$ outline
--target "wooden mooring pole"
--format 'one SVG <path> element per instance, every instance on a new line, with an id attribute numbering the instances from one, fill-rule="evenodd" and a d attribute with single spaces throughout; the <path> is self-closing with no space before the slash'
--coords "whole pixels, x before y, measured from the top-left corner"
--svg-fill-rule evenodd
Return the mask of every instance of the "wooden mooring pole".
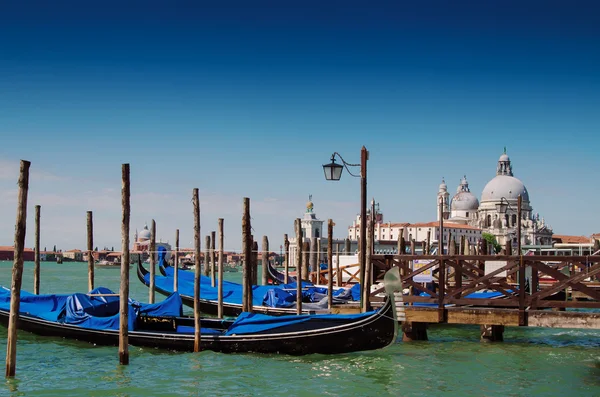
<path id="1" fill-rule="evenodd" d="M 88 260 L 88 292 L 94 290 L 94 267 L 93 246 L 93 215 L 92 211 L 87 211 L 87 238 Z"/>
<path id="2" fill-rule="evenodd" d="M 199 352 L 201 349 L 201 323 L 200 292 L 201 265 L 200 258 L 201 254 L 200 231 L 200 215 L 199 192 L 199 188 L 193 188 L 193 202 L 194 224 L 195 263 L 194 284 L 194 324 L 195 328 L 194 335 L 194 352 Z"/>
<path id="3" fill-rule="evenodd" d="M 155 303 L 155 286 L 156 264 L 156 224 L 154 219 L 152 219 L 151 224 L 151 231 L 149 252 L 150 268 L 149 293 L 149 303 L 151 304 Z"/>
<path id="4" fill-rule="evenodd" d="M 317 259 L 318 255 L 318 245 L 316 236 L 310 239 L 309 258 L 309 276 L 310 274 L 309 280 L 316 284 L 319 283 L 318 276 L 318 263 Z"/>
<path id="5" fill-rule="evenodd" d="M 337 274 L 336 285 L 337 287 L 341 287 L 342 283 L 342 275 L 340 269 L 340 261 L 339 248 L 339 244 L 336 244 L 336 276 Z"/>
<path id="6" fill-rule="evenodd" d="M 204 265 L 203 272 L 204 276 L 209 276 L 210 268 L 210 235 L 206 235 L 205 238 L 205 246 L 203 262 L 203 267 Z"/>
<path id="7" fill-rule="evenodd" d="M 288 284 L 289 282 L 289 245 L 288 235 L 284 233 L 284 247 L 285 251 L 284 262 L 285 260 L 284 267 L 284 284 Z"/>
<path id="8" fill-rule="evenodd" d="M 122 220 L 121 224 L 122 242 L 121 270 L 120 287 L 120 316 L 119 339 L 119 363 L 122 365 L 129 365 L 128 337 L 129 305 L 128 306 L 129 292 L 129 243 L 130 221 L 130 164 L 122 164 L 122 195 L 121 199 L 122 205 Z"/>
<path id="9" fill-rule="evenodd" d="M 41 206 L 36 204 L 35 209 L 35 243 L 34 266 L 34 294 L 39 295 L 40 279 L 40 214 Z"/>
<path id="10" fill-rule="evenodd" d="M 218 269 L 218 310 L 217 317 L 221 319 L 223 318 L 223 267 L 224 245 L 224 219 L 219 217 L 218 221 L 219 243 Z"/>
<path id="11" fill-rule="evenodd" d="M 16 372 L 17 344 L 17 329 L 20 306 L 20 295 L 22 282 L 24 242 L 26 230 L 27 204 L 30 162 L 25 160 L 21 160 L 20 165 L 20 174 L 18 182 L 19 189 L 18 194 L 18 201 L 16 219 L 14 247 L 14 257 L 12 273 L 11 295 L 8 327 L 6 365 L 6 377 L 14 377 Z"/>
<path id="12" fill-rule="evenodd" d="M 302 251 L 303 247 L 302 236 L 301 218 L 296 218 L 295 222 L 296 244 L 296 256 L 295 260 L 296 264 L 296 278 L 297 288 L 296 311 L 298 315 L 302 313 L 302 282 L 301 284 L 302 276 L 302 262 L 303 258 Z"/>
<path id="13" fill-rule="evenodd" d="M 258 243 L 257 241 L 253 239 L 252 248 L 252 278 L 251 285 L 249 291 L 249 292 L 251 296 L 252 297 L 253 293 L 252 285 L 253 286 L 258 284 L 258 276 L 257 278 L 258 272 Z M 252 302 L 252 298 L 250 301 Z"/>
<path id="14" fill-rule="evenodd" d="M 262 259 L 261 276 L 262 274 L 261 280 L 261 284 L 263 285 L 267 285 L 268 283 L 267 274 L 267 270 L 269 258 L 269 243 L 268 238 L 267 236 L 263 236 L 262 243 Z"/>
<path id="15" fill-rule="evenodd" d="M 308 280 L 308 278 L 310 274 L 309 272 L 310 248 L 311 245 L 309 241 L 307 241 L 303 243 L 303 254 L 302 269 L 302 273 Z M 300 281 L 302 279 L 297 278 L 297 281 Z"/>
<path id="16" fill-rule="evenodd" d="M 333 301 L 333 242 L 333 223 L 332 219 L 328 219 L 328 230 L 327 253 L 328 279 L 328 307 L 330 311 L 332 309 Z"/>
<path id="17" fill-rule="evenodd" d="M 174 285 L 173 287 L 175 292 L 179 291 L 178 290 L 178 272 L 179 266 L 178 262 L 179 262 L 178 256 L 179 248 L 179 229 L 176 229 L 175 240 L 175 250 L 173 258 L 174 258 L 173 264 L 174 268 Z"/>
<path id="18" fill-rule="evenodd" d="M 216 244 L 216 233 L 215 231 L 211 231 L 211 238 L 210 257 L 211 263 L 210 267 L 211 285 L 214 288 L 216 284 L 216 272 L 215 274 L 216 266 L 216 250 L 215 252 Z"/>
<path id="19" fill-rule="evenodd" d="M 249 291 L 251 288 L 251 269 L 252 241 L 250 233 L 251 232 L 250 217 L 250 199 L 244 196 L 243 201 L 242 232 L 243 252 L 242 283 L 243 294 L 242 297 L 242 310 L 250 313 L 252 304 L 249 298 Z"/>

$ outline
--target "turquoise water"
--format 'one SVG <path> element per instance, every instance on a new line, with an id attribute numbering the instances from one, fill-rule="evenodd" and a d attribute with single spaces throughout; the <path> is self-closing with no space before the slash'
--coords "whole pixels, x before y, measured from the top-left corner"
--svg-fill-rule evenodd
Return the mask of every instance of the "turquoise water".
<path id="1" fill-rule="evenodd" d="M 504 343 L 485 344 L 479 343 L 479 328 L 464 326 L 431 326 L 427 342 L 398 343 L 384 350 L 331 356 L 317 355 L 298 357 L 250 354 L 230 355 L 210 352 L 192 353 L 178 353 L 130 346 L 130 366 L 119 366 L 116 347 L 99 347 L 87 343 L 37 336 L 23 332 L 19 333 L 16 378 L 4 381 L 0 389 L 0 396 L 246 396 L 254 395 L 285 396 L 498 396 L 600 396 L 600 332 L 585 330 L 506 328 Z M 87 290 L 87 265 L 80 263 L 57 264 L 42 262 L 41 293 L 81 292 Z M 120 273 L 118 268 L 96 268 L 96 284 L 118 291 Z M 148 290 L 136 278 L 131 267 L 131 298 L 148 301 Z M 12 262 L 0 262 L 0 284 L 10 287 Z M 26 263 L 22 288 L 32 292 L 33 278 L 33 263 Z M 5 355 L 7 330 L 0 326 L 0 349 Z M 242 273 L 226 273 L 226 279 L 239 282 Z"/>

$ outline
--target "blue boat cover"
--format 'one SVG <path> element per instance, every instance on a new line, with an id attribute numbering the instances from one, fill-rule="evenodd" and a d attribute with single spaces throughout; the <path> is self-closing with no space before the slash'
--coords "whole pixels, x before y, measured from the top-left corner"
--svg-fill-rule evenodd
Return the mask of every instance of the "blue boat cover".
<path id="1" fill-rule="evenodd" d="M 21 290 L 20 313 L 49 321 L 80 326 L 84 328 L 100 330 L 118 330 L 120 320 L 119 315 L 120 305 L 118 296 L 91 296 L 81 293 L 58 295 L 59 294 L 35 295 Z M 136 318 L 141 315 L 164 316 L 181 316 L 183 311 L 181 298 L 178 293 L 174 293 L 161 302 L 153 304 L 145 304 L 129 299 L 129 330 L 136 330 Z M 10 311 L 10 290 L 3 287 L 0 290 L 0 310 Z M 102 286 L 91 291 L 89 295 L 100 294 L 114 294 L 111 290 Z"/>
<path id="2" fill-rule="evenodd" d="M 318 314 L 296 315 L 272 316 L 268 315 L 244 312 L 240 314 L 236 320 L 228 329 L 224 335 L 236 335 L 253 334 L 266 331 L 312 321 L 317 321 L 320 323 L 326 321 L 330 322 L 332 327 L 338 325 L 348 322 L 350 320 L 359 320 L 373 315 L 376 311 L 369 311 L 369 312 L 353 314 Z"/>
<path id="3" fill-rule="evenodd" d="M 252 285 L 253 295 L 253 306 L 263 306 L 279 308 L 287 308 L 295 306 L 297 285 L 295 282 L 288 284 L 282 284 L 277 286 L 267 285 Z M 162 266 L 167 276 L 161 276 L 155 275 L 155 285 L 163 291 L 169 293 L 173 291 L 174 268 L 170 266 L 165 266 L 164 253 L 159 250 L 158 259 L 158 265 Z M 243 288 L 241 284 L 223 280 L 223 302 L 233 304 L 242 304 Z M 178 291 L 183 295 L 194 297 L 194 272 L 183 270 L 178 270 Z M 302 281 L 303 289 L 302 298 L 303 302 L 318 302 L 327 296 L 327 289 L 316 287 L 311 283 Z M 205 300 L 218 301 L 218 287 L 212 287 L 211 277 L 200 275 L 200 297 Z M 333 294 L 339 302 L 349 300 L 360 301 L 360 287 L 357 283 L 351 290 L 341 288 L 334 290 Z M 148 272 L 145 276 L 145 284 L 149 285 L 150 276 Z"/>

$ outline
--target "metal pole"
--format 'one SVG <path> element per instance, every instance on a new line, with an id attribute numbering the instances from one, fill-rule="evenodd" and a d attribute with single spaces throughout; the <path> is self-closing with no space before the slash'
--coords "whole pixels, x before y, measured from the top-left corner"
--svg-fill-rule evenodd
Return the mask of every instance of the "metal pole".
<path id="1" fill-rule="evenodd" d="M 361 308 L 363 308 L 365 304 L 363 300 L 363 291 L 365 283 L 364 281 L 366 256 L 366 245 L 367 215 L 366 216 L 367 208 L 367 168 L 368 152 L 364 145 L 361 149 L 361 211 L 360 220 L 361 218 L 360 227 L 360 249 L 359 253 L 360 277 L 359 281 L 360 283 Z"/>

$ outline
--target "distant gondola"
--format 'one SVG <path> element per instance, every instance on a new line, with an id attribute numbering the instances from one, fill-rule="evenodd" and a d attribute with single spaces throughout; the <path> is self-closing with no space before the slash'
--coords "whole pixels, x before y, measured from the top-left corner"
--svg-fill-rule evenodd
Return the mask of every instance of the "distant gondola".
<path id="1" fill-rule="evenodd" d="M 263 295 L 276 287 L 273 286 L 253 286 L 253 293 L 255 298 L 253 306 L 252 312 L 275 315 L 295 314 L 296 310 L 295 305 L 288 307 L 277 307 L 262 305 L 257 301 L 262 301 Z M 199 302 L 201 311 L 207 314 L 217 314 L 218 304 L 216 297 L 216 288 L 204 285 L 201 289 Z M 170 295 L 173 291 L 173 276 L 167 275 L 166 270 L 160 263 L 165 263 L 159 260 L 159 266 L 160 271 L 164 276 L 155 276 L 155 291 L 166 296 Z M 192 292 L 191 283 L 185 281 L 184 275 L 193 276 L 192 272 L 180 270 L 180 284 L 179 293 L 184 304 L 193 308 L 194 302 L 194 298 Z M 234 299 L 233 293 L 227 294 L 226 292 L 223 304 L 223 314 L 229 316 L 238 316 L 242 311 L 241 295 Z M 329 309 L 323 304 L 317 303 L 303 302 L 302 312 L 308 314 L 323 313 L 328 313 Z M 139 280 L 147 286 L 149 286 L 149 272 L 145 269 L 141 263 L 138 263 L 137 274 Z M 237 290 L 241 289 L 239 284 L 224 281 L 224 283 L 229 290 L 233 289 Z M 334 297 L 334 303 L 338 304 L 342 304 L 355 301 Z M 311 284 L 305 283 L 306 288 L 316 288 Z M 353 291 L 348 291 L 345 295 L 351 296 Z M 201 279 L 206 280 L 204 275 Z M 184 290 L 184 286 L 189 287 Z M 206 291 L 207 287 L 211 291 Z M 205 297 L 210 294 L 210 298 Z"/>

